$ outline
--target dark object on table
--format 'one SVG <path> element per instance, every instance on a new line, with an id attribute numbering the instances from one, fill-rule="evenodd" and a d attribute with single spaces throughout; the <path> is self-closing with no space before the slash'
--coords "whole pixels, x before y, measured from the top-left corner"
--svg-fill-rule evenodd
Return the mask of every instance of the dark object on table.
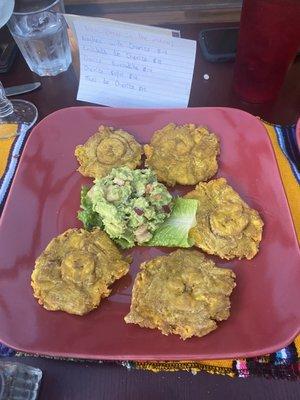
<path id="1" fill-rule="evenodd" d="M 40 369 L 16 362 L 0 361 L 0 400 L 12 400 L 16 399 L 21 400 L 36 400 L 38 397 L 38 393 L 41 381 L 42 376 L 42 372 Z"/>
<path id="2" fill-rule="evenodd" d="M 238 27 L 226 27 L 222 28 L 212 28 L 201 30 L 199 36 L 199 42 L 200 48 L 204 58 L 208 61 L 218 63 L 226 62 L 235 60 L 236 57 L 239 29 Z M 300 47 L 297 54 L 300 55 Z"/>
<path id="3" fill-rule="evenodd" d="M 17 53 L 17 47 L 15 43 L 16 42 L 11 41 L 11 42 L 0 43 L 0 73 L 5 73 L 9 71 L 11 67 Z"/>
<path id="4" fill-rule="evenodd" d="M 234 60 L 236 55 L 239 29 L 236 27 L 229 27 L 227 28 L 213 28 L 202 30 L 199 35 L 199 42 L 202 53 L 204 57 L 207 61 L 219 63 L 222 62 L 226 62 Z"/>

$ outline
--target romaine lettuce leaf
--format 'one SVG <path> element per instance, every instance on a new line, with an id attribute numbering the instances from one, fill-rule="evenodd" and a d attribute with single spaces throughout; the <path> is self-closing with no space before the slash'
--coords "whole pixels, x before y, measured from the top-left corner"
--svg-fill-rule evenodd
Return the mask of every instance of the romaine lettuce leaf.
<path id="1" fill-rule="evenodd" d="M 98 213 L 94 211 L 93 212 L 93 207 L 92 202 L 88 196 L 87 194 L 89 190 L 90 189 L 86 186 L 82 186 L 81 193 L 81 202 L 80 206 L 81 210 L 79 211 L 78 212 L 77 216 L 79 220 L 83 223 L 85 229 L 90 230 L 94 227 L 98 227 L 103 228 L 103 224 L 101 219 Z"/>
<path id="2" fill-rule="evenodd" d="M 150 246 L 179 247 L 187 248 L 193 246 L 193 240 L 189 238 L 189 232 L 192 227 L 196 225 L 196 214 L 198 205 L 198 201 L 195 199 L 176 198 L 174 204 L 172 211 L 170 215 L 154 233 L 153 237 L 146 243 L 143 245 Z"/>

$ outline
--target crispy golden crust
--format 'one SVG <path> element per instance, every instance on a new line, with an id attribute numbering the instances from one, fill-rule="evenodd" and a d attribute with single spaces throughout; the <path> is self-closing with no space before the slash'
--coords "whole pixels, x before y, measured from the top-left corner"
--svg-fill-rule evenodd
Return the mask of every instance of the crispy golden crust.
<path id="1" fill-rule="evenodd" d="M 202 337 L 217 328 L 217 322 L 229 318 L 230 306 L 230 301 L 229 297 L 235 285 L 235 274 L 231 270 L 217 267 L 212 260 L 207 259 L 203 254 L 196 250 L 178 250 L 166 256 L 162 256 L 143 263 L 134 283 L 130 312 L 125 318 L 125 322 L 137 324 L 142 327 L 157 328 L 164 334 L 178 334 L 184 340 L 193 336 Z"/>
<path id="2" fill-rule="evenodd" d="M 130 260 L 123 257 L 115 245 L 104 232 L 97 228 L 90 232 L 80 229 L 70 229 L 52 240 L 36 261 L 34 270 L 31 277 L 31 283 L 35 296 L 40 304 L 45 308 L 52 311 L 61 310 L 71 314 L 84 315 L 99 305 L 101 298 L 108 297 L 111 291 L 108 287 L 116 280 L 128 273 Z"/>
<path id="3" fill-rule="evenodd" d="M 205 181 L 212 177 L 218 170 L 217 157 L 220 152 L 219 140 L 215 134 L 209 132 L 206 128 L 197 126 L 193 124 L 188 124 L 180 126 L 176 126 L 173 122 L 161 129 L 155 132 L 149 145 L 144 145 L 144 150 L 147 158 L 146 164 L 155 171 L 159 180 L 171 186 L 176 184 L 189 185 L 195 184 L 201 181 Z"/>
<path id="4" fill-rule="evenodd" d="M 110 127 L 100 126 L 98 132 L 89 138 L 84 145 L 77 146 L 75 150 L 75 155 L 80 165 L 78 171 L 85 176 L 97 178 L 101 178 L 107 175 L 114 167 L 127 166 L 132 169 L 134 169 L 141 164 L 141 156 L 143 152 L 142 146 L 135 140 L 133 136 L 121 129 L 114 129 Z"/>
<path id="5" fill-rule="evenodd" d="M 230 259 L 237 257 L 251 259 L 257 254 L 262 236 L 263 221 L 256 210 L 250 208 L 231 187 L 224 178 L 219 178 L 206 183 L 201 183 L 184 197 L 197 199 L 199 203 L 197 214 L 197 225 L 190 230 L 190 235 L 195 241 L 196 246 L 208 253 L 220 256 L 221 258 Z"/>

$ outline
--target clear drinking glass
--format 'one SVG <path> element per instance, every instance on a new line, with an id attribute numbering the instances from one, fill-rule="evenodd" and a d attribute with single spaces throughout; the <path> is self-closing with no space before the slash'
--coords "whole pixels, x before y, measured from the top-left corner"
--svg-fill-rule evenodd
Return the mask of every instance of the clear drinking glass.
<path id="1" fill-rule="evenodd" d="M 15 3 L 14 0 L 0 0 L 0 28 L 6 24 L 12 14 L 14 7 Z"/>
<path id="2" fill-rule="evenodd" d="M 37 109 L 33 103 L 20 99 L 8 100 L 1 82 L 0 80 L 0 139 L 4 139 L 12 135 L 7 136 L 2 133 L 1 124 L 17 124 L 18 128 L 16 132 L 11 136 L 18 136 L 23 129 L 27 130 L 31 128 L 37 120 L 38 114 Z"/>
<path id="3" fill-rule="evenodd" d="M 19 135 L 22 131 L 26 131 L 33 126 L 37 119 L 38 115 L 38 111 L 34 104 L 24 100 L 8 100 L 1 82 L 0 80 L 0 140 L 5 139 L 9 137 Z M 14 0 L 1 0 L 0 7 L 0 28 L 5 24 L 10 17 L 13 11 L 14 5 Z M 2 130 L 3 126 L 8 127 L 6 126 L 10 124 L 17 125 L 17 130 L 14 129 L 12 134 L 10 129 L 6 130 Z"/>
<path id="4" fill-rule="evenodd" d="M 42 377 L 42 371 L 37 368 L 15 362 L 5 361 L 0 360 L 0 400 L 37 400 Z"/>
<path id="5" fill-rule="evenodd" d="M 14 11 L 8 23 L 8 26 L 22 54 L 31 70 L 41 76 L 53 76 L 67 70 L 70 65 L 72 60 L 67 31 L 67 25 L 63 16 L 64 9 L 63 0 L 18 0 L 15 5 Z"/>

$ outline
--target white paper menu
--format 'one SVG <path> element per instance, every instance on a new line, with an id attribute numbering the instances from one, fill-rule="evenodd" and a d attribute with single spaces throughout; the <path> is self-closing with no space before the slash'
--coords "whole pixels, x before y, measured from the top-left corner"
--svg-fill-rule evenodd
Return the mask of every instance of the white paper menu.
<path id="1" fill-rule="evenodd" d="M 149 30 L 142 30 L 137 26 L 128 27 L 114 22 L 110 24 L 97 21 L 74 18 L 73 23 L 77 38 L 80 58 L 80 79 L 77 98 L 79 100 L 116 107 L 187 107 L 189 99 L 194 67 L 196 48 L 196 42 L 191 40 L 176 38 Z"/>
<path id="2" fill-rule="evenodd" d="M 74 31 L 74 20 L 79 20 L 84 21 L 88 23 L 93 22 L 102 23 L 100 24 L 105 26 L 110 27 L 118 25 L 128 29 L 128 30 L 137 29 L 150 32 L 158 33 L 169 36 L 180 37 L 180 31 L 178 30 L 171 29 L 145 25 L 138 24 L 114 20 L 107 18 L 96 17 L 86 16 L 71 14 L 63 14 L 70 28 Z"/>

